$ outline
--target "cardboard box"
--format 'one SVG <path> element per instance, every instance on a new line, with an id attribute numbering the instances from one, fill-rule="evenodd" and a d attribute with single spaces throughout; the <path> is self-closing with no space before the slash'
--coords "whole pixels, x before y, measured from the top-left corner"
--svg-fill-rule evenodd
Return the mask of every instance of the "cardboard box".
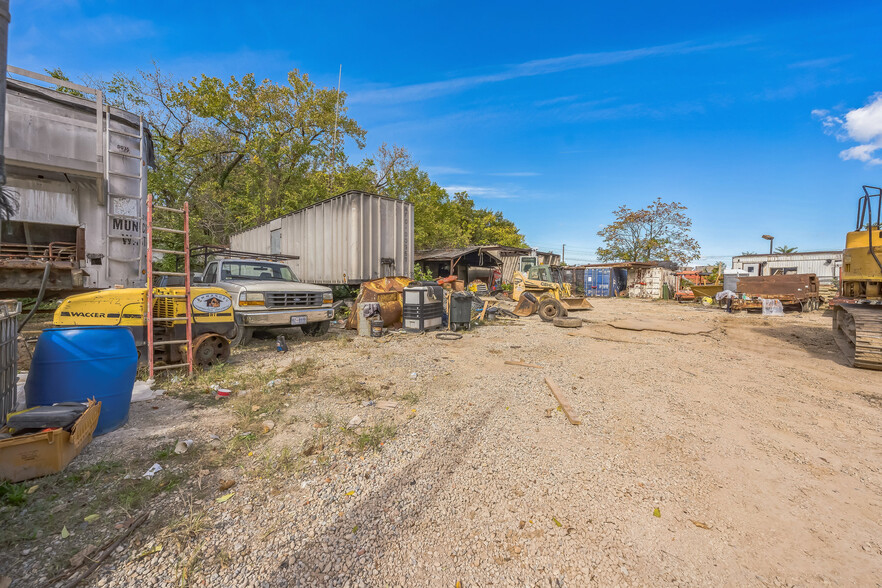
<path id="1" fill-rule="evenodd" d="M 60 429 L 18 436 L 0 440 L 0 480 L 19 482 L 59 472 L 63 470 L 91 441 L 96 428 L 101 407 L 101 402 L 90 402 L 90 405 L 76 421 L 70 432 Z"/>

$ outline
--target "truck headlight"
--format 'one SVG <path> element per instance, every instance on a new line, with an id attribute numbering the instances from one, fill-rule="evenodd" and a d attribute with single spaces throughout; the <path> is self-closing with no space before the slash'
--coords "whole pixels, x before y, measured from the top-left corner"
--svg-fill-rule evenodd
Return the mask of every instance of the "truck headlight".
<path id="1" fill-rule="evenodd" d="M 323 295 L 323 304 L 332 304 L 333 302 L 333 296 L 332 292 L 325 292 Z"/>
<path id="2" fill-rule="evenodd" d="M 265 302 L 263 293 L 255 292 L 241 292 L 239 298 L 239 306 L 264 306 Z"/>

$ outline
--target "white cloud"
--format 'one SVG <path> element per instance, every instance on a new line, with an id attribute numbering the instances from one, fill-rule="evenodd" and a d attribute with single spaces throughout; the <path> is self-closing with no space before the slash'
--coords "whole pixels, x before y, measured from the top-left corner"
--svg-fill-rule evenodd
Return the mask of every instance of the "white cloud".
<path id="1" fill-rule="evenodd" d="M 703 44 L 685 42 L 625 50 L 575 54 L 566 56 L 528 61 L 508 66 L 495 73 L 467 76 L 432 82 L 420 83 L 402 86 L 364 90 L 350 95 L 349 103 L 379 103 L 394 104 L 424 100 L 454 93 L 485 84 L 494 83 L 520 78 L 544 75 L 578 69 L 598 67 L 633 61 L 656 56 L 682 55 L 745 44 L 746 40 Z"/>
<path id="2" fill-rule="evenodd" d="M 882 165 L 882 159 L 874 157 L 874 153 L 882 148 L 882 91 L 873 95 L 865 106 L 848 111 L 844 116 L 838 116 L 825 109 L 817 109 L 812 111 L 812 116 L 820 120 L 825 133 L 835 136 L 838 140 L 843 141 L 852 140 L 860 144 L 841 151 L 838 156 L 844 160 L 856 160 L 872 165 Z"/>
<path id="3" fill-rule="evenodd" d="M 851 138 L 860 142 L 868 142 L 882 138 L 882 92 L 877 92 L 873 97 L 871 102 L 865 106 L 848 112 L 845 116 L 845 128 Z"/>
<path id="4" fill-rule="evenodd" d="M 537 172 L 498 172 L 496 173 L 489 173 L 488 175 L 492 176 L 511 177 L 530 177 L 542 175 Z"/>
<path id="5" fill-rule="evenodd" d="M 427 166 L 423 169 L 431 175 L 459 175 L 471 173 L 468 171 L 460 168 L 445 166 Z"/>
<path id="6" fill-rule="evenodd" d="M 837 57 L 831 57 L 807 60 L 790 64 L 788 67 L 793 68 L 801 68 L 806 69 L 819 68 L 821 69 L 830 67 L 848 59 L 848 56 L 839 56 Z"/>
<path id="7" fill-rule="evenodd" d="M 882 160 L 873 156 L 874 152 L 882 148 L 882 145 L 863 144 L 841 151 L 839 155 L 842 160 L 856 160 L 868 163 L 872 165 L 877 165 L 882 164 Z"/>
<path id="8" fill-rule="evenodd" d="M 492 187 L 476 186 L 445 186 L 442 188 L 450 194 L 454 194 L 460 192 L 467 192 L 469 196 L 490 199 L 506 199 L 517 198 L 518 196 L 507 191 Z"/>

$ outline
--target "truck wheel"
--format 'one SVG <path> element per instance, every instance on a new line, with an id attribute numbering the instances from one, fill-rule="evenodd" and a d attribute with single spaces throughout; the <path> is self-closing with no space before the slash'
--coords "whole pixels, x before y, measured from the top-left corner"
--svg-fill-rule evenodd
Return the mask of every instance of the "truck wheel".
<path id="1" fill-rule="evenodd" d="M 567 316 L 567 312 L 561 304 L 560 302 L 553 298 L 547 298 L 540 301 L 538 309 L 538 314 L 543 321 L 549 322 L 553 321 L 556 317 L 563 317 Z"/>
<path id="2" fill-rule="evenodd" d="M 198 338 L 194 343 L 194 348 L 193 357 L 195 365 L 203 368 L 226 362 L 229 358 L 230 354 L 230 347 L 225 338 L 217 335 L 209 335 Z"/>
<path id="3" fill-rule="evenodd" d="M 238 327 L 236 336 L 231 340 L 231 347 L 245 346 L 251 340 L 253 332 L 253 328 L 240 325 Z"/>
<path id="4" fill-rule="evenodd" d="M 330 325 L 330 321 L 319 322 L 311 323 L 301 326 L 301 329 L 304 334 L 308 336 L 317 337 L 328 333 Z"/>
<path id="5" fill-rule="evenodd" d="M 554 326 L 564 328 L 580 328 L 583 322 L 581 318 L 573 317 L 555 317 L 552 322 Z"/>

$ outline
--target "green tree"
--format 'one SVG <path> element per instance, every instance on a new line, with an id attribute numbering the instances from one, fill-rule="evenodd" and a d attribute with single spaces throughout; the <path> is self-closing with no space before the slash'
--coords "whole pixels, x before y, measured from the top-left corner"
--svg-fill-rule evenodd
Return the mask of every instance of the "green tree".
<path id="1" fill-rule="evenodd" d="M 757 255 L 757 253 L 753 251 L 744 251 L 740 254 L 743 255 Z"/>
<path id="2" fill-rule="evenodd" d="M 44 69 L 46 74 L 55 79 L 71 82 L 71 80 L 65 75 L 60 67 L 57 67 L 52 69 Z M 59 85 L 55 87 L 57 92 L 62 93 L 81 98 L 85 98 L 85 94 L 77 90 L 76 90 Z"/>
<path id="3" fill-rule="evenodd" d="M 623 205 L 614 211 L 615 221 L 599 231 L 598 235 L 603 238 L 604 244 L 596 250 L 600 261 L 636 261 L 667 260 L 685 263 L 700 256 L 700 248 L 698 242 L 690 236 L 692 221 L 685 213 L 686 207 L 678 202 L 665 203 L 659 197 L 643 209 L 633 210 Z"/>
<path id="4" fill-rule="evenodd" d="M 149 189 L 160 205 L 177 207 L 190 202 L 192 244 L 225 244 L 233 234 L 350 189 L 374 192 L 414 203 L 415 246 L 419 248 L 481 244 L 524 246 L 523 234 L 500 212 L 477 207 L 465 192 L 451 195 L 430 178 L 403 147 L 382 145 L 375 154 L 353 165 L 344 148 L 347 143 L 363 149 L 365 132 L 347 113 L 345 93 L 340 93 L 338 117 L 336 89 L 317 88 L 307 75 L 293 70 L 284 84 L 256 80 L 253 74 L 227 80 L 201 75 L 183 83 L 163 74 L 155 63 L 153 69 L 131 75 L 117 73 L 109 80 L 88 80 L 90 86 L 102 89 L 111 104 L 142 115 L 150 123 L 158 167 L 148 175 Z"/>
<path id="5" fill-rule="evenodd" d="M 365 131 L 346 115 L 345 94 L 341 94 L 336 140 L 333 133 L 337 100 L 336 90 L 319 88 L 297 69 L 289 73 L 285 84 L 256 80 L 252 73 L 225 81 L 204 75 L 184 83 L 172 80 L 155 67 L 153 71 L 139 71 L 134 77 L 119 73 L 101 86 L 109 100 L 120 107 L 143 115 L 150 122 L 156 149 L 157 170 L 149 175 L 149 190 L 166 206 L 180 206 L 185 200 L 191 203 L 195 243 L 223 243 L 234 233 L 330 196 L 334 174 L 349 174 L 343 144 L 347 138 L 362 148 Z"/>
<path id="6" fill-rule="evenodd" d="M 513 222 L 505 218 L 501 212 L 475 207 L 475 203 L 466 192 L 459 192 L 451 196 L 424 172 L 403 147 L 380 145 L 377 154 L 363 161 L 362 168 L 370 179 L 370 189 L 374 192 L 409 201 L 414 203 L 415 245 L 418 249 L 494 244 L 521 247 L 525 246 L 524 238 Z"/>
<path id="7" fill-rule="evenodd" d="M 782 245 L 775 248 L 775 252 L 781 254 L 786 254 L 793 253 L 797 252 L 797 247 L 790 247 L 786 245 Z"/>

